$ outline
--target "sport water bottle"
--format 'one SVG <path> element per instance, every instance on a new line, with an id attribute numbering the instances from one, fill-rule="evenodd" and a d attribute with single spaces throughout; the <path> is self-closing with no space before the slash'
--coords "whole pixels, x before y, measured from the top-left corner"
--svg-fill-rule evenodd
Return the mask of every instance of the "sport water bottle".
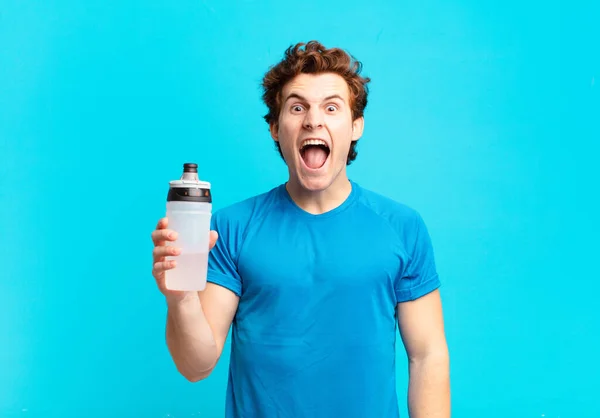
<path id="1" fill-rule="evenodd" d="M 170 241 L 167 245 L 174 246 L 181 249 L 180 255 L 166 257 L 176 261 L 176 267 L 165 272 L 166 288 L 170 290 L 187 291 L 200 291 L 206 288 L 209 245 L 210 224 L 212 205 L 212 197 L 210 183 L 198 180 L 197 164 L 186 162 L 183 166 L 183 173 L 179 180 L 170 181 L 170 186 L 167 198 L 166 215 L 168 222 L 168 228 L 178 233 L 177 241 Z"/>

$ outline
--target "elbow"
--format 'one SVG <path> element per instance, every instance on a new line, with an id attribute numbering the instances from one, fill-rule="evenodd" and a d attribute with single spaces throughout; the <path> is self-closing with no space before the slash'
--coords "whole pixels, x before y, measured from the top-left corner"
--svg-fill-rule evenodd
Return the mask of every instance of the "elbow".
<path id="1" fill-rule="evenodd" d="M 196 383 L 201 381 L 207 378 L 210 374 L 210 372 L 205 372 L 207 373 L 197 374 L 183 374 L 183 375 L 186 379 L 187 380 L 192 383 Z"/>
<path id="2" fill-rule="evenodd" d="M 422 364 L 435 365 L 443 367 L 448 367 L 450 362 L 449 350 L 445 349 L 438 349 L 416 354 L 408 357 L 411 364 Z"/>
<path id="3" fill-rule="evenodd" d="M 213 370 L 213 368 L 208 369 L 208 370 L 200 372 L 186 371 L 180 370 L 181 375 L 187 380 L 192 383 L 195 383 L 204 380 L 209 377 Z"/>

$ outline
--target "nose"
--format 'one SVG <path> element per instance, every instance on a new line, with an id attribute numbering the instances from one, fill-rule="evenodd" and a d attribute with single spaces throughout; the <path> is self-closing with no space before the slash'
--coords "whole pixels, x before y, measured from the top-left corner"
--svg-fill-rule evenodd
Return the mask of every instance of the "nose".
<path id="1" fill-rule="evenodd" d="M 311 130 L 323 127 L 323 116 L 321 112 L 317 109 L 312 109 L 308 110 L 304 121 L 304 125 L 305 129 Z"/>

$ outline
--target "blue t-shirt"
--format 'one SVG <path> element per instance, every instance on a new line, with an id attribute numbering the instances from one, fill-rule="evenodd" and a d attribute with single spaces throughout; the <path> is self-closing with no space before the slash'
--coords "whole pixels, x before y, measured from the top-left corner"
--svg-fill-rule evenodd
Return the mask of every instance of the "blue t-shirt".
<path id="1" fill-rule="evenodd" d="M 219 239 L 210 254 L 208 280 L 231 290 L 240 297 L 239 306 L 232 325 L 230 366 L 227 393 L 226 418 L 366 417 L 391 418 L 399 415 L 396 387 L 395 348 L 397 333 L 396 303 L 412 300 L 434 290 L 440 285 L 429 235 L 420 215 L 415 210 L 352 183 L 351 195 L 338 207 L 322 215 L 309 214 L 294 203 L 283 184 L 267 192 L 217 211 L 212 217 L 212 228 L 219 233 Z"/>

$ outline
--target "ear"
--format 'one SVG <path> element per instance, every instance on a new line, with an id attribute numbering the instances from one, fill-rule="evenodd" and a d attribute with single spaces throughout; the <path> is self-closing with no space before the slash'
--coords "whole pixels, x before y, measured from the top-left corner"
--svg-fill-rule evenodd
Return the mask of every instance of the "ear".
<path id="1" fill-rule="evenodd" d="M 278 124 L 276 123 L 271 123 L 269 128 L 271 136 L 274 141 L 278 142 Z"/>
<path id="2" fill-rule="evenodd" d="M 364 128 L 364 117 L 359 117 L 353 121 L 352 141 L 355 141 L 362 137 L 363 132 Z"/>

